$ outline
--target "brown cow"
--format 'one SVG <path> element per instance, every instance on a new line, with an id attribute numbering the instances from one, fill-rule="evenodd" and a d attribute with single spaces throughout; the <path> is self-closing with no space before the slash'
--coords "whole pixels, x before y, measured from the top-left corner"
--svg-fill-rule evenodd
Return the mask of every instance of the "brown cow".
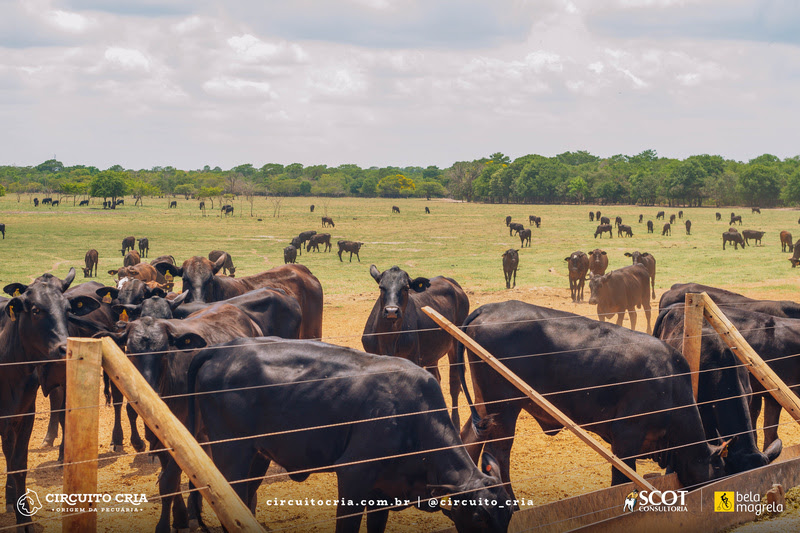
<path id="1" fill-rule="evenodd" d="M 532 215 L 530 216 L 529 217 L 529 224 L 535 224 L 537 228 L 539 228 L 541 223 L 541 217 L 533 215 Z"/>
<path id="2" fill-rule="evenodd" d="M 140 257 L 147 257 L 149 250 L 149 239 L 145 237 L 141 239 L 137 239 L 139 250 Z"/>
<path id="3" fill-rule="evenodd" d="M 671 214 L 669 220 L 670 224 L 674 224 L 676 221 L 676 216 L 675 214 Z"/>
<path id="4" fill-rule="evenodd" d="M 662 236 L 671 236 L 671 224 L 669 223 L 665 223 L 662 229 Z"/>
<path id="5" fill-rule="evenodd" d="M 595 219 L 595 215 L 593 211 L 590 211 L 589 214 L 589 219 L 592 223 Z"/>
<path id="6" fill-rule="evenodd" d="M 589 271 L 595 275 L 601 275 L 605 274 L 608 264 L 608 259 L 607 254 L 605 251 L 598 249 L 594 249 L 589 254 Z"/>
<path id="7" fill-rule="evenodd" d="M 759 231 L 753 230 L 744 230 L 742 233 L 745 243 L 746 244 L 750 245 L 749 240 L 753 240 L 757 244 L 761 244 L 761 240 L 766 232 Z"/>
<path id="8" fill-rule="evenodd" d="M 631 226 L 622 224 L 621 223 L 618 227 L 618 237 L 623 237 L 625 236 L 632 237 L 633 235 Z"/>
<path id="9" fill-rule="evenodd" d="M 610 218 L 605 216 L 601 216 L 603 217 L 599 217 L 600 224 L 610 224 Z"/>
<path id="10" fill-rule="evenodd" d="M 684 211 L 680 210 L 678 212 L 678 218 L 681 219 L 683 218 L 683 212 Z"/>
<path id="11" fill-rule="evenodd" d="M 519 259 L 518 250 L 510 249 L 503 253 L 502 258 L 503 267 L 506 284 L 506 289 L 512 288 L 512 275 L 513 277 L 513 287 L 515 287 L 517 268 L 518 270 Z"/>
<path id="12" fill-rule="evenodd" d="M 525 246 L 526 241 L 529 248 L 531 245 L 531 230 L 530 228 L 520 231 L 518 234 L 520 238 L 521 242 L 521 247 L 525 247 Z"/>
<path id="13" fill-rule="evenodd" d="M 135 236 L 130 236 L 122 239 L 122 245 L 121 254 L 124 258 L 126 252 L 129 250 L 133 250 L 136 242 Z"/>
<path id="14" fill-rule="evenodd" d="M 125 267 L 137 265 L 141 262 L 141 258 L 139 254 L 136 250 L 130 250 L 125 254 L 123 262 L 123 266 Z"/>
<path id="15" fill-rule="evenodd" d="M 793 256 L 789 259 L 792 264 L 792 268 L 795 268 L 800 262 L 800 238 L 794 245 L 794 249 Z"/>
<path id="16" fill-rule="evenodd" d="M 307 251 L 311 251 L 313 249 L 318 252 L 320 243 L 325 245 L 324 250 L 326 252 L 330 251 L 332 247 L 330 240 L 331 235 L 327 233 L 323 233 L 312 236 L 309 240 L 307 246 Z"/>
<path id="17" fill-rule="evenodd" d="M 322 223 L 322 227 L 328 227 L 326 226 L 335 227 L 335 225 L 331 217 L 327 217 L 323 216 L 325 217 L 321 217 Z"/>
<path id="18" fill-rule="evenodd" d="M 615 227 L 622 225 L 622 219 L 620 216 L 616 216 L 615 219 Z"/>
<path id="19" fill-rule="evenodd" d="M 323 292 L 320 282 L 307 267 L 299 264 L 282 265 L 256 275 L 237 278 L 214 275 L 222 268 L 226 257 L 221 257 L 215 262 L 196 256 L 186 260 L 180 268 L 166 263 L 160 263 L 155 266 L 163 274 L 169 273 L 173 276 L 180 276 L 183 280 L 183 291 L 191 293 L 185 298 L 187 303 L 194 301 L 215 302 L 228 299 L 262 287 L 283 289 L 287 294 L 297 300 L 302 310 L 301 338 L 310 339 L 322 337 Z"/>
<path id="20" fill-rule="evenodd" d="M 358 261 L 360 262 L 359 251 L 360 253 L 360 248 L 365 243 L 345 240 L 342 240 L 337 243 L 339 249 L 338 251 L 338 255 L 340 259 L 340 262 L 343 262 L 342 255 L 343 252 L 350 252 L 350 262 L 352 262 L 352 257 L 355 252 Z"/>
<path id="21" fill-rule="evenodd" d="M 602 224 L 597 226 L 596 231 L 594 235 L 595 239 L 599 234 L 602 240 L 602 235 L 604 232 L 608 232 L 610 238 L 613 238 L 613 234 L 612 231 L 613 227 L 609 224 Z"/>
<path id="22" fill-rule="evenodd" d="M 636 307 L 643 307 L 647 322 L 647 334 L 652 332 L 651 325 L 650 292 L 648 288 L 650 277 L 645 266 L 639 263 L 615 270 L 601 276 L 590 276 L 590 304 L 596 304 L 599 321 L 605 321 L 607 315 L 617 314 L 616 324 L 622 326 L 626 310 L 631 321 L 631 329 L 635 329 L 637 320 Z"/>
<path id="23" fill-rule="evenodd" d="M 753 214 L 758 213 L 756 214 L 761 214 L 760 208 L 758 207 L 752 207 L 751 209 L 751 213 Z"/>
<path id="24" fill-rule="evenodd" d="M 109 270 L 108 273 L 113 276 L 117 276 L 119 281 L 125 278 L 138 279 L 145 282 L 154 281 L 161 283 L 165 283 L 166 281 L 164 276 L 157 270 L 155 266 L 145 263 L 140 263 L 135 265 L 126 267 L 116 270 Z M 164 263 L 156 263 L 160 265 Z"/>
<path id="25" fill-rule="evenodd" d="M 739 225 L 742 225 L 742 219 L 741 215 L 734 216 L 732 212 L 732 214 L 731 219 L 729 223 L 730 226 L 736 222 L 738 222 Z"/>
<path id="26" fill-rule="evenodd" d="M 595 215 L 595 219 L 599 221 L 601 217 L 601 211 L 598 210 Z"/>
<path id="27" fill-rule="evenodd" d="M 505 221 L 507 228 L 510 225 L 512 218 L 511 216 L 506 216 Z"/>
<path id="28" fill-rule="evenodd" d="M 235 277 L 235 273 L 236 269 L 233 263 L 232 258 L 230 254 L 224 251 L 218 250 L 214 250 L 208 253 L 208 259 L 212 262 L 216 262 L 222 255 L 226 255 L 226 259 L 223 264 L 222 270 L 223 274 L 228 274 L 232 277 Z"/>
<path id="29" fill-rule="evenodd" d="M 400 208 L 397 206 L 392 206 L 392 211 L 393 215 L 395 213 L 400 214 Z"/>
<path id="30" fill-rule="evenodd" d="M 284 260 L 285 264 L 293 263 L 292 264 L 296 263 L 297 253 L 297 249 L 292 244 L 284 248 Z"/>
<path id="31" fill-rule="evenodd" d="M 692 225 L 691 221 L 687 219 L 685 222 L 686 233 L 687 235 L 691 235 L 691 225 Z"/>
<path id="32" fill-rule="evenodd" d="M 656 215 L 656 220 L 665 218 L 665 212 L 663 211 L 658 211 Z"/>
<path id="33" fill-rule="evenodd" d="M 632 253 L 626 252 L 624 255 L 632 258 L 632 264 L 643 264 L 647 270 L 651 280 L 652 298 L 655 299 L 656 295 L 654 289 L 654 283 L 656 272 L 656 261 L 653 255 L 647 252 L 641 254 L 638 250 Z"/>
<path id="34" fill-rule="evenodd" d="M 782 251 L 785 252 L 787 251 L 787 247 L 790 253 L 794 251 L 794 246 L 791 233 L 785 230 L 780 232 L 780 239 L 782 247 Z"/>
<path id="35" fill-rule="evenodd" d="M 583 251 L 576 251 L 564 260 L 568 263 L 569 278 L 571 297 L 572 301 L 577 303 L 583 301 L 584 284 L 589 267 L 589 258 Z"/>
<path id="36" fill-rule="evenodd" d="M 94 268 L 94 277 L 97 277 L 98 257 L 98 251 L 94 249 L 91 249 L 86 252 L 84 260 L 85 262 L 85 268 L 83 268 L 84 276 L 87 278 L 92 277 L 92 271 Z"/>
<path id="37" fill-rule="evenodd" d="M 717 221 L 720 221 L 722 217 L 721 214 L 722 213 L 716 212 L 715 216 Z"/>
<path id="38" fill-rule="evenodd" d="M 509 235 L 512 236 L 515 232 L 518 233 L 524 229 L 523 225 L 524 224 L 511 222 L 509 225 L 510 231 Z"/>
<path id="39" fill-rule="evenodd" d="M 738 249 L 738 245 L 741 245 L 744 250 L 745 244 L 743 236 L 737 232 L 739 231 L 728 231 L 722 233 L 723 245 L 723 250 L 725 250 L 726 243 L 729 242 L 734 243 L 736 249 Z"/>
<path id="40" fill-rule="evenodd" d="M 647 223 L 647 232 L 649 233 L 653 233 L 654 231 L 654 225 L 652 220 L 648 220 Z"/>

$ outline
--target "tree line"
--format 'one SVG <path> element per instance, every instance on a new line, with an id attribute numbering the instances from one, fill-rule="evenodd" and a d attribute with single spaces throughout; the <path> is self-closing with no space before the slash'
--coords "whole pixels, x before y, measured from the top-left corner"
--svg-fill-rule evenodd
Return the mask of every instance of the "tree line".
<path id="1" fill-rule="evenodd" d="M 135 170 L 116 165 L 104 170 L 86 165 L 65 166 L 54 158 L 32 167 L 0 166 L 0 191 L 18 195 L 39 193 L 65 196 L 114 198 L 130 194 L 142 203 L 147 196 L 182 195 L 186 198 L 211 199 L 234 195 L 283 197 L 288 196 L 419 197 L 446 197 L 475 202 L 580 203 L 703 206 L 740 205 L 768 207 L 800 204 L 800 156 L 782 159 L 766 153 L 747 162 L 729 160 L 717 155 L 694 155 L 682 160 L 658 157 L 655 150 L 647 150 L 633 156 L 619 155 L 602 158 L 585 151 L 567 152 L 550 157 L 532 154 L 513 159 L 499 152 L 471 161 L 456 162 L 444 170 L 436 166 L 384 167 L 362 168 L 352 163 L 336 166 L 269 163 L 260 167 L 244 164 L 225 170 L 208 166 L 195 170 L 181 170 L 169 166 Z"/>

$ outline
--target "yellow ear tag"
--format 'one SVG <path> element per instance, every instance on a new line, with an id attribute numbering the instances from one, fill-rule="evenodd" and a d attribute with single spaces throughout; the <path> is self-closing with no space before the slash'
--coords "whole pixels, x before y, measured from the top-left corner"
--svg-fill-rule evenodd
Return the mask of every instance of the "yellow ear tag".
<path id="1" fill-rule="evenodd" d="M 166 281 L 172 281 L 174 278 L 168 271 L 164 276 Z"/>
<path id="2" fill-rule="evenodd" d="M 185 338 L 185 344 L 187 344 L 187 345 L 191 343 L 191 339 L 187 338 L 186 340 Z"/>
<path id="3" fill-rule="evenodd" d="M 107 293 L 104 297 L 103 295 L 102 302 L 105 303 L 109 304 L 112 302 L 112 298 L 110 295 L 110 293 Z"/>
<path id="4" fill-rule="evenodd" d="M 119 321 L 128 322 L 129 320 L 129 318 L 126 310 L 123 310 L 120 315 L 119 319 L 121 320 Z"/>
<path id="5" fill-rule="evenodd" d="M 83 307 L 83 302 L 77 302 L 77 303 L 76 307 L 79 308 L 79 309 Z"/>
<path id="6" fill-rule="evenodd" d="M 13 294 L 14 297 L 20 296 L 20 292 L 18 288 L 16 288 Z"/>
<path id="7" fill-rule="evenodd" d="M 12 321 L 16 321 L 15 313 L 14 312 L 13 308 L 9 307 L 9 314 L 10 318 Z"/>

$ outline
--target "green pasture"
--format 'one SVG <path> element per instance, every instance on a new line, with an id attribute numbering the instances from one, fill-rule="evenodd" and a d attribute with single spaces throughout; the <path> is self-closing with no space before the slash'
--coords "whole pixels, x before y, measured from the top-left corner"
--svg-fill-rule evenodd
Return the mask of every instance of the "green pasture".
<path id="1" fill-rule="evenodd" d="M 663 221 L 655 221 L 655 212 L 677 213 L 678 208 L 626 206 L 494 205 L 418 199 L 283 198 L 279 217 L 273 217 L 274 203 L 264 198 L 255 199 L 252 218 L 248 201 L 236 200 L 234 217 L 220 217 L 217 209 L 200 213 L 197 201 L 178 199 L 178 209 L 167 209 L 169 199 L 145 199 L 144 208 L 131 205 L 104 211 L 97 199 L 89 208 L 69 205 L 36 208 L 23 197 L 20 203 L 14 195 L 0 198 L 0 222 L 6 225 L 6 238 L 0 242 L 0 283 L 27 282 L 47 271 L 63 277 L 71 266 L 81 267 L 86 249 L 97 248 L 100 256 L 100 281 L 111 285 L 112 279 L 105 271 L 122 266 L 121 239 L 127 235 L 150 238 L 150 258 L 171 253 L 179 263 L 192 255 L 206 255 L 215 248 L 231 253 L 239 276 L 254 274 L 283 264 L 283 249 L 298 232 L 309 230 L 332 233 L 332 253 L 304 253 L 299 259 L 320 279 L 327 294 L 375 293 L 375 284 L 367 272 L 371 263 L 383 270 L 397 264 L 414 276 L 449 275 L 471 291 L 505 290 L 500 255 L 508 248 L 520 248 L 520 239 L 510 236 L 504 221 L 506 214 L 528 227 L 528 215 L 542 216 L 542 227 L 533 229 L 532 248 L 521 249 L 517 287 L 546 286 L 567 289 L 565 257 L 575 250 L 589 251 L 597 247 L 607 250 L 611 269 L 630 264 L 623 252 L 638 250 L 651 252 L 657 260 L 656 288 L 666 289 L 675 282 L 693 281 L 733 288 L 787 291 L 787 298 L 797 299 L 799 269 L 792 269 L 787 254 L 780 251 L 779 232 L 785 229 L 800 237 L 797 210 L 763 210 L 761 215 L 750 213 L 750 208 L 683 208 L 685 218 L 677 223 L 670 238 L 659 235 Z M 743 216 L 744 224 L 736 228 L 767 231 L 762 246 L 722 251 L 720 234 L 727 229 L 731 210 Z M 633 228 L 634 238 L 592 238 L 597 222 L 589 222 L 588 212 L 599 210 L 612 218 L 618 215 Z M 336 255 L 336 241 L 342 239 L 362 241 L 361 263 L 345 254 L 342 264 Z M 637 223 L 640 212 L 655 223 L 656 233 L 647 235 L 645 224 Z M 322 215 L 333 217 L 336 228 L 321 228 Z M 692 220 L 692 235 L 686 236 L 683 221 Z M 401 214 L 391 214 L 391 205 L 400 206 Z M 720 211 L 724 219 L 715 222 L 715 211 Z M 308 211 L 311 203 L 316 204 L 315 213 Z M 80 269 L 76 281 L 84 281 Z M 433 213 L 424 215 L 426 204 Z"/>

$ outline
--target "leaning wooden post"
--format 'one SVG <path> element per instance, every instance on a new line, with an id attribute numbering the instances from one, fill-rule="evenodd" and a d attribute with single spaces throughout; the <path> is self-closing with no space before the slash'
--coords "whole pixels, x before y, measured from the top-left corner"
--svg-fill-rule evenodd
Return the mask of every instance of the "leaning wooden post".
<path id="1" fill-rule="evenodd" d="M 421 309 L 446 331 L 489 364 L 494 369 L 564 426 L 631 480 L 640 489 L 657 493 L 657 489 L 616 456 L 607 450 L 603 445 L 556 407 L 532 388 L 470 337 L 428 305 Z"/>
<path id="2" fill-rule="evenodd" d="M 722 312 L 711 298 L 704 292 L 702 294 L 704 302 L 704 316 L 736 356 L 770 393 L 776 400 L 790 415 L 796 421 L 800 422 L 800 400 L 772 369 L 762 359 L 749 344 L 735 327 Z"/>
<path id="3" fill-rule="evenodd" d="M 165 403 L 144 379 L 128 358 L 108 336 L 102 339 L 103 367 L 112 380 L 179 465 L 212 508 L 227 531 L 246 532 L 265 532 L 248 508 L 240 499 L 228 482 L 187 429 L 174 415 Z"/>
<path id="4" fill-rule="evenodd" d="M 101 377 L 101 340 L 90 339 L 68 338 L 66 363 L 66 409 L 65 413 L 63 487 L 64 494 L 97 494 L 99 435 L 99 397 Z M 96 531 L 97 519 L 97 512 L 64 513 L 62 519 L 62 531 L 79 533 Z M 80 504 L 87 509 L 94 509 L 97 503 Z"/>
<path id="5" fill-rule="evenodd" d="M 690 367 L 692 388 L 695 401 L 697 401 L 698 395 L 700 362 L 702 339 L 703 316 L 704 300 L 700 294 L 690 293 L 685 294 L 684 329 L 682 352 Z"/>

